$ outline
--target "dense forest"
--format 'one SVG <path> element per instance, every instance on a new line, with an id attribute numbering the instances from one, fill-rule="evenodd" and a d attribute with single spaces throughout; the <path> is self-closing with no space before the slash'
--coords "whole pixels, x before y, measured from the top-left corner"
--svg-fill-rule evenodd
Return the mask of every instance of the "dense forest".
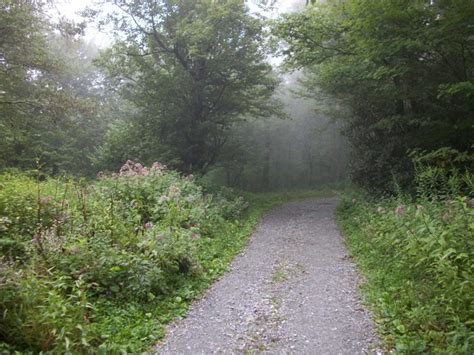
<path id="1" fill-rule="evenodd" d="M 214 4 L 216 11 L 190 5 L 174 13 L 167 13 L 164 19 L 155 18 L 161 4 L 152 5 L 157 9 L 124 2 L 115 4 L 119 11 L 107 13 L 107 19 L 102 19 L 99 12 L 88 11 L 108 24 L 107 30 L 118 32 L 114 43 L 101 50 L 83 35 L 86 23 L 73 23 L 64 18 L 51 18 L 46 3 L 4 2 L 2 21 L 9 30 L 2 35 L 2 64 L 6 69 L 2 73 L 2 141 L 1 160 L 3 168 L 36 169 L 39 165 L 44 173 L 56 175 L 94 176 L 98 171 L 113 171 L 128 159 L 145 163 L 160 162 L 185 173 L 204 174 L 216 168 L 215 176 L 226 175 L 225 182 L 232 186 L 256 189 L 315 187 L 318 182 L 343 181 L 345 175 L 344 158 L 335 169 L 325 164 L 331 155 L 344 155 L 346 145 L 335 127 L 325 115 L 315 115 L 312 103 L 302 101 L 289 92 L 298 85 L 294 76 L 281 77 L 266 60 L 271 54 L 267 39 L 269 30 L 262 21 L 249 15 L 240 3 Z M 286 176 L 273 177 L 269 170 L 286 170 Z M 153 29 L 152 34 L 134 21 L 147 22 Z M 278 135 L 286 127 L 295 127 L 292 134 Z M 306 165 L 310 167 L 310 179 L 299 179 L 305 173 Z M 289 147 L 284 141 L 297 141 L 302 147 Z M 193 16 L 205 22 L 200 28 L 194 23 Z M 318 145 L 323 139 L 332 143 Z M 161 21 L 158 27 L 153 21 Z"/>
<path id="2" fill-rule="evenodd" d="M 352 255 L 367 278 L 366 299 L 373 307 L 385 349 L 403 352 L 470 353 L 474 347 L 473 311 L 474 201 L 474 2 L 470 0 L 336 0 L 318 1 L 208 0 L 86 1 L 80 12 L 71 17 L 60 13 L 60 0 L 0 0 L 0 352 L 143 352 L 163 336 L 163 324 L 186 312 L 187 306 L 224 272 L 232 257 L 244 247 L 254 225 L 264 211 L 286 200 L 336 191 L 342 195 L 337 217 Z"/>

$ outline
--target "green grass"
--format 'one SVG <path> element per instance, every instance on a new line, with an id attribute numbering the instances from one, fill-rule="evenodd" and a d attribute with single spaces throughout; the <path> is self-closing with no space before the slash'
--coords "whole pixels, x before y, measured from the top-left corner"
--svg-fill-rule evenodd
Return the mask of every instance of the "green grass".
<path id="1" fill-rule="evenodd" d="M 280 264 L 275 267 L 272 274 L 272 280 L 274 283 L 278 283 L 287 280 L 288 276 L 288 273 L 286 269 L 285 270 L 285 265 Z"/>

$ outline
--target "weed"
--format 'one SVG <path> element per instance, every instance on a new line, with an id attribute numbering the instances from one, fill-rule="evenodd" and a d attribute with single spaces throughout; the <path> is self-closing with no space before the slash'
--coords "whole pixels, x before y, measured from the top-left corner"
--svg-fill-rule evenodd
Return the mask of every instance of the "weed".
<path id="1" fill-rule="evenodd" d="M 284 263 L 279 263 L 281 264 L 277 264 L 273 269 L 272 274 L 272 281 L 275 283 L 283 282 L 284 281 L 288 278 L 288 274 L 287 267 Z"/>

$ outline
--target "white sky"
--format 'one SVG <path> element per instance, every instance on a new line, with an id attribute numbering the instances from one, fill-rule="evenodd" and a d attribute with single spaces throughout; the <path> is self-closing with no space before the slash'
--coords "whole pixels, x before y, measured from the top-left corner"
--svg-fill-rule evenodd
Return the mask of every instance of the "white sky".
<path id="1" fill-rule="evenodd" d="M 83 21 L 84 19 L 80 16 L 80 12 L 84 10 L 86 7 L 90 7 L 94 5 L 95 0 L 55 0 L 52 12 L 52 17 L 65 17 L 78 23 Z M 85 32 L 85 36 L 86 40 L 96 43 L 99 47 L 106 47 L 112 43 L 112 36 L 111 36 L 104 32 L 101 33 L 98 29 L 93 23 L 89 23 L 86 28 Z"/>
<path id="2" fill-rule="evenodd" d="M 94 0 L 56 0 L 54 3 L 56 7 L 52 11 L 52 16 L 57 17 L 65 17 L 73 20 L 77 22 L 81 22 L 81 16 L 78 14 L 87 7 L 94 4 Z M 112 42 L 112 38 L 105 33 L 101 33 L 93 24 L 89 24 L 86 30 L 85 38 L 89 41 L 94 42 L 101 47 L 107 47 Z M 271 14 L 273 18 L 279 13 L 289 12 L 304 6 L 306 0 L 277 0 L 276 6 L 277 10 L 276 13 Z"/>

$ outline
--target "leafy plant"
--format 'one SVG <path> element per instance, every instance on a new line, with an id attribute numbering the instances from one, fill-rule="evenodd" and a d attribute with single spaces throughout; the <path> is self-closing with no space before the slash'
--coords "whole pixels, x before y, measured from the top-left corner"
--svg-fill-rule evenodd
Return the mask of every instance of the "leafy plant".
<path id="1" fill-rule="evenodd" d="M 242 247 L 255 221 L 254 217 L 240 218 L 248 206 L 242 199 L 229 192 L 225 196 L 205 194 L 192 177 L 183 177 L 156 162 L 149 168 L 128 160 L 116 175 L 99 174 L 99 179 L 93 182 L 52 179 L 36 179 L 20 173 L 0 175 L 0 241 L 1 249 L 0 268 L 2 272 L 0 280 L 0 323 L 1 349 L 27 351 L 79 352 L 92 353 L 96 350 L 136 352 L 143 349 L 162 335 L 161 324 L 184 312 L 188 303 L 224 270 L 231 257 Z M 118 329 L 117 324 L 123 325 L 124 329 Z"/>
<path id="2" fill-rule="evenodd" d="M 474 209 L 473 190 L 468 191 L 467 195 L 462 195 L 464 178 L 453 170 L 429 167 L 422 170 L 418 168 L 417 189 L 419 196 L 414 200 L 406 196 L 377 199 L 359 196 L 344 199 L 338 209 L 338 218 L 344 232 L 349 249 L 368 279 L 363 287 L 367 302 L 373 306 L 381 334 L 387 348 L 402 353 L 414 353 L 423 352 L 468 354 L 474 346 L 474 312 L 473 305 L 474 283 L 473 263 L 474 257 L 474 244 L 472 238 L 474 231 Z"/>

